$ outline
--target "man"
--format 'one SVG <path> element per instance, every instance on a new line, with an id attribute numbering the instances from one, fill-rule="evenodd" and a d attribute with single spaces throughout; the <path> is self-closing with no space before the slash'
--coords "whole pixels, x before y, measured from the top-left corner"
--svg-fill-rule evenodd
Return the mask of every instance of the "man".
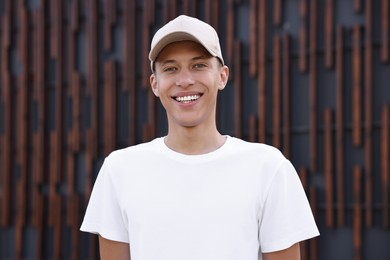
<path id="1" fill-rule="evenodd" d="M 166 110 L 168 121 L 168 135 L 146 143 L 115 151 L 106 158 L 95 184 L 81 230 L 99 234 L 101 259 L 166 260 L 256 260 L 300 259 L 299 242 L 319 235 L 305 194 L 296 172 L 290 162 L 275 148 L 262 144 L 249 143 L 242 140 L 221 134 L 216 127 L 216 105 L 218 92 L 224 88 L 228 80 L 229 70 L 224 63 L 217 34 L 211 26 L 195 18 L 182 15 L 165 25 L 154 35 L 149 56 L 152 72 L 150 79 L 151 88 Z"/>

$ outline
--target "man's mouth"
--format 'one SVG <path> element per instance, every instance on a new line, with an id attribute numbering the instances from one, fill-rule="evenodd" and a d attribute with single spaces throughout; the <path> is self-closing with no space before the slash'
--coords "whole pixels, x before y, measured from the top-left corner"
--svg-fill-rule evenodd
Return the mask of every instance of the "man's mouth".
<path id="1" fill-rule="evenodd" d="M 189 103 L 194 101 L 200 98 L 201 95 L 197 95 L 199 94 L 195 95 L 183 96 L 178 97 L 174 97 L 175 100 L 182 103 Z"/>

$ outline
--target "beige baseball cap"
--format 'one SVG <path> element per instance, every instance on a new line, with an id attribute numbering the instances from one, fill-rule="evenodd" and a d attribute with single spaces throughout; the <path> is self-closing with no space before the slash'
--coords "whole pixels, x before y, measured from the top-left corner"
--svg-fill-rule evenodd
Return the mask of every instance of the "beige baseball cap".
<path id="1" fill-rule="evenodd" d="M 208 24 L 196 18 L 184 15 L 181 15 L 172 20 L 157 31 L 154 36 L 151 43 L 151 48 L 149 54 L 149 59 L 151 63 L 152 72 L 154 67 L 154 62 L 164 47 L 173 42 L 188 40 L 194 41 L 199 43 L 213 56 L 219 58 L 222 64 L 224 64 L 218 35 L 214 28 Z"/>

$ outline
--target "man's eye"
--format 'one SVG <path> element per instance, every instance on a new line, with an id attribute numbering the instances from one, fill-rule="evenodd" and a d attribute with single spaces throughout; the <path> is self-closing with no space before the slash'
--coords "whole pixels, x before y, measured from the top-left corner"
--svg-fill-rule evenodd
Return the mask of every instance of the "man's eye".
<path id="1" fill-rule="evenodd" d="M 167 67 L 162 70 L 165 72 L 172 72 L 177 70 L 177 68 L 175 67 Z"/>
<path id="2" fill-rule="evenodd" d="M 207 67 L 206 64 L 200 63 L 197 64 L 196 65 L 195 63 L 194 68 L 199 69 Z"/>

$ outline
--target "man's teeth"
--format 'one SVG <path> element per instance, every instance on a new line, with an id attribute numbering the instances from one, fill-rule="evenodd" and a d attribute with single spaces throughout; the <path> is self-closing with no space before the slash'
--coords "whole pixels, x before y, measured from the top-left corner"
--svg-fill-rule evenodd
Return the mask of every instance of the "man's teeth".
<path id="1" fill-rule="evenodd" d="M 188 96 L 176 97 L 176 100 L 180 102 L 186 103 L 197 100 L 200 96 L 201 95 L 190 95 L 192 96 Z"/>

